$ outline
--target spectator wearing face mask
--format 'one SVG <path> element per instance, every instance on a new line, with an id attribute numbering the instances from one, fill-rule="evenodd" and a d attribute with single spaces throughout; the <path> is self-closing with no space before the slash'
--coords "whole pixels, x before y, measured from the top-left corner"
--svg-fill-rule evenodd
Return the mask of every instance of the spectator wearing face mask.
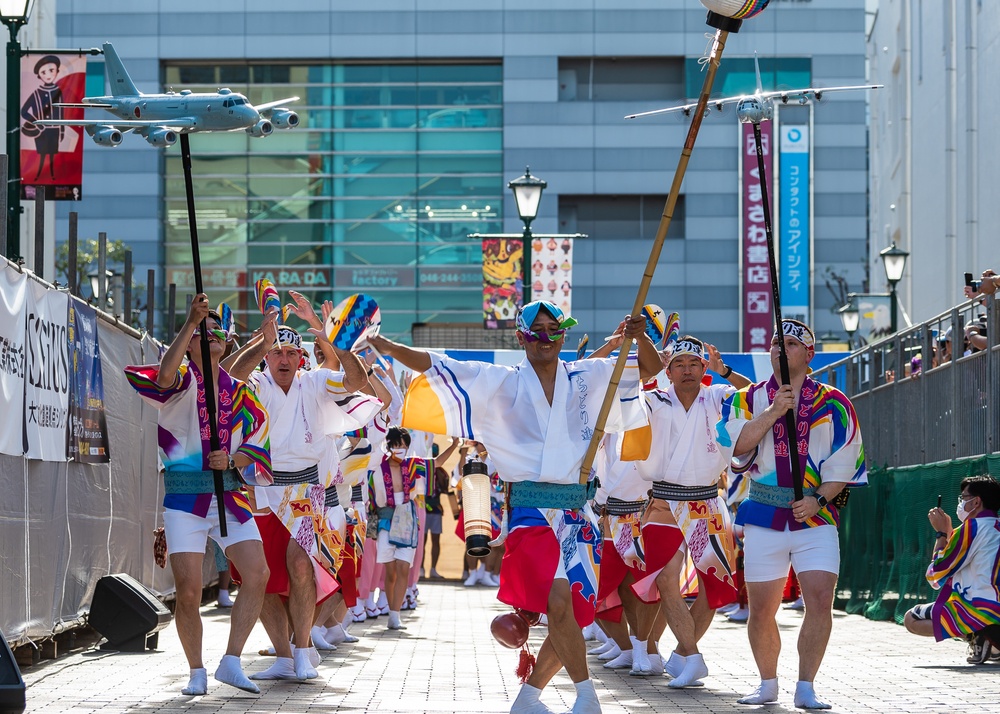
<path id="1" fill-rule="evenodd" d="M 931 509 L 927 517 L 935 531 L 934 553 L 926 574 L 929 584 L 942 592 L 935 602 L 915 606 L 904 615 L 904 624 L 911 633 L 933 637 L 938 641 L 953 638 L 968 638 L 975 651 L 969 661 L 984 661 L 990 654 L 990 643 L 980 634 L 984 628 L 1000 623 L 1000 523 L 996 514 L 1000 505 L 1000 483 L 988 476 L 976 476 L 963 479 L 957 506 L 958 528 L 953 528 L 951 517 L 940 508 Z"/>

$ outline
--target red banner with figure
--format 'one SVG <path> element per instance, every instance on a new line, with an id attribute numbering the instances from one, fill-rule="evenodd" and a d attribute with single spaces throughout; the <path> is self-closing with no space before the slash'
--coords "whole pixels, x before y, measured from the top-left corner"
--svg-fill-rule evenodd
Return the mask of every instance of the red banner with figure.
<path id="1" fill-rule="evenodd" d="M 33 199 L 37 188 L 43 188 L 46 200 L 80 200 L 82 179 L 83 128 L 67 126 L 38 126 L 36 120 L 64 120 L 84 118 L 83 109 L 58 105 L 70 103 L 80 103 L 85 94 L 87 55 L 65 54 L 29 54 L 21 58 L 20 134 L 20 157 L 22 198 Z"/>
<path id="2" fill-rule="evenodd" d="M 482 250 L 483 256 L 483 296 L 484 324 L 487 329 L 514 328 L 517 311 L 523 303 L 523 243 L 522 239 L 491 238 L 483 240 Z"/>
<path id="3" fill-rule="evenodd" d="M 742 347 L 743 352 L 768 351 L 773 328 L 772 296 L 764 215 L 763 193 L 752 124 L 740 124 L 741 202 L 741 299 Z M 763 160 L 766 176 L 766 189 L 769 198 L 773 196 L 773 176 L 772 125 L 770 121 L 760 124 Z"/>

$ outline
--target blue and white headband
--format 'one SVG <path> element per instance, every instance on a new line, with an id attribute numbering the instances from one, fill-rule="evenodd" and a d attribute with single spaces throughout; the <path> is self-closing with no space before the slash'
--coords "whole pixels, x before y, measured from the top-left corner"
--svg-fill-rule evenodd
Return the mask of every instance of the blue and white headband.
<path id="1" fill-rule="evenodd" d="M 516 329 L 521 332 L 526 333 L 530 332 L 531 326 L 537 317 L 540 309 L 544 308 L 559 324 L 559 329 L 565 330 L 579 323 L 574 318 L 565 316 L 562 310 L 553 303 L 548 301 L 540 300 L 528 303 L 521 308 L 516 315 Z"/>

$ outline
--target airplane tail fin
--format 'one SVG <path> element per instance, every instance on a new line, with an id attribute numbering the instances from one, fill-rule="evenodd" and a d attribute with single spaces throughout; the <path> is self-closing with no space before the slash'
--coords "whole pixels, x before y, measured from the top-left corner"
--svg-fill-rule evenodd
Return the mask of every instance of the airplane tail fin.
<path id="1" fill-rule="evenodd" d="M 756 77 L 756 86 L 758 95 L 763 93 L 762 82 L 758 58 L 756 51 L 755 50 L 754 57 L 754 61 Z"/>
<path id="2" fill-rule="evenodd" d="M 111 43 L 104 43 L 105 65 L 112 96 L 135 96 L 140 94 L 127 72 L 115 49 Z"/>

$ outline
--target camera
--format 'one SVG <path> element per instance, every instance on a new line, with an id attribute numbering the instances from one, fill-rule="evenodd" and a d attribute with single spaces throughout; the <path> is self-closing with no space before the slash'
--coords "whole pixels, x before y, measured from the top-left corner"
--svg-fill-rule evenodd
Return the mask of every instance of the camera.
<path id="1" fill-rule="evenodd" d="M 974 280 L 972 272 L 965 272 L 965 285 L 971 288 L 974 292 L 978 292 L 982 281 Z"/>

